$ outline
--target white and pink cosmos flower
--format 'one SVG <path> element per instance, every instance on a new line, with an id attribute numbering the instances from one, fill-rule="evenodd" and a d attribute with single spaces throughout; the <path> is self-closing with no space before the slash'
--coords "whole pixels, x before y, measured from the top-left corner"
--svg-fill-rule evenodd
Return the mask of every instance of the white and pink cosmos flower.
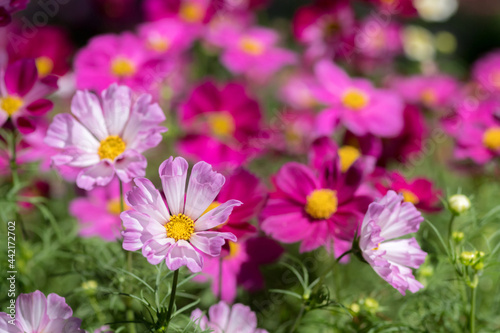
<path id="1" fill-rule="evenodd" d="M 54 293 L 49 294 L 47 297 L 39 290 L 29 294 L 20 294 L 17 299 L 15 305 L 15 319 L 5 312 L 0 312 L 0 332 L 5 333 L 41 333 L 45 332 L 49 333 L 86 333 L 80 327 L 81 323 L 81 319 L 73 317 L 73 312 L 71 308 L 66 302 L 64 298 Z"/>
<path id="2" fill-rule="evenodd" d="M 194 310 L 191 315 L 191 319 L 197 323 L 202 330 L 211 329 L 215 333 L 268 333 L 267 329 L 257 329 L 257 318 L 255 313 L 249 307 L 242 304 L 235 304 L 231 307 L 225 302 L 222 301 L 210 307 L 208 311 L 209 318 L 199 309 Z"/>
<path id="3" fill-rule="evenodd" d="M 422 251 L 415 238 L 403 239 L 395 239 L 408 234 L 417 232 L 421 223 L 424 219 L 412 203 L 404 201 L 403 196 L 391 190 L 381 199 L 377 202 L 370 204 L 362 224 L 359 243 L 363 258 L 372 266 L 376 273 L 398 290 L 401 294 L 405 295 L 405 291 L 409 290 L 414 293 L 424 286 L 414 278 L 411 268 L 418 268 L 425 260 L 427 253 Z"/>
<path id="4" fill-rule="evenodd" d="M 137 187 L 126 194 L 126 202 L 133 209 L 122 213 L 121 217 L 125 231 L 123 231 L 123 249 L 130 251 L 135 251 L 141 249 L 148 262 L 154 265 L 164 261 L 170 270 L 176 270 L 183 266 L 187 266 L 193 273 L 201 271 L 203 266 L 203 258 L 199 251 L 214 257 L 219 256 L 226 239 L 236 242 L 236 238 L 232 233 L 209 230 L 221 225 L 227 221 L 234 207 L 243 204 L 239 201 L 231 199 L 216 208 L 206 212 L 217 196 L 225 182 L 225 176 L 212 170 L 212 166 L 205 162 L 198 162 L 193 166 L 186 190 L 186 184 L 188 169 L 188 162 L 182 157 L 175 158 L 171 157 L 160 165 L 159 171 L 166 203 L 160 193 L 148 179 L 142 178 L 133 179 Z"/>
<path id="5" fill-rule="evenodd" d="M 129 87 L 112 84 L 109 88 L 103 91 L 101 99 L 90 91 L 78 91 L 73 98 L 71 106 L 72 115 L 67 113 L 56 115 L 47 132 L 45 143 L 60 150 L 52 159 L 53 165 L 57 168 L 64 166 L 79 169 L 76 181 L 77 186 L 86 190 L 90 190 L 97 186 L 104 186 L 110 183 L 115 174 L 125 183 L 130 182 L 134 177 L 144 177 L 147 162 L 143 152 L 158 145 L 162 139 L 161 133 L 168 129 L 158 125 L 165 120 L 165 116 L 158 104 L 152 102 L 151 95 L 143 94 L 135 98 Z"/>

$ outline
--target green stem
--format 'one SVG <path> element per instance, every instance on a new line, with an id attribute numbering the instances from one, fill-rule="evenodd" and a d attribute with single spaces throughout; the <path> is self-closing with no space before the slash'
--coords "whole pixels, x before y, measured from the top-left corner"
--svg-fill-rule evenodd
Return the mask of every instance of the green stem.
<path id="1" fill-rule="evenodd" d="M 324 281 L 326 277 L 335 267 L 340 261 L 343 257 L 354 252 L 352 249 L 350 249 L 342 254 L 337 258 L 334 260 L 333 264 L 328 267 L 322 275 L 320 279 L 319 283 L 317 283 L 313 290 L 316 291 L 320 288 Z"/>
<path id="2" fill-rule="evenodd" d="M 453 214 L 452 215 L 449 222 L 448 227 L 448 242 L 450 249 L 450 253 L 455 253 L 451 250 L 453 250 L 452 243 L 453 225 L 456 216 L 457 215 Z"/>
<path id="3" fill-rule="evenodd" d="M 125 209 L 124 208 L 124 197 L 123 184 L 121 180 L 119 178 L 120 195 L 120 209 L 122 213 Z"/>
<path id="4" fill-rule="evenodd" d="M 470 333 L 475 333 L 475 318 L 476 302 L 477 286 L 472 288 L 471 289 L 471 305 L 469 322 L 470 326 Z"/>
<path id="5" fill-rule="evenodd" d="M 304 314 L 305 310 L 305 305 L 306 304 L 302 303 L 299 313 L 291 329 L 290 333 L 292 333 L 297 329 Z"/>
<path id="6" fill-rule="evenodd" d="M 170 295 L 169 306 L 167 311 L 166 320 L 166 328 L 165 332 L 167 332 L 169 324 L 170 324 L 171 317 L 173 310 L 174 305 L 178 279 L 179 271 L 179 269 L 178 269 L 174 271 L 171 294 Z"/>

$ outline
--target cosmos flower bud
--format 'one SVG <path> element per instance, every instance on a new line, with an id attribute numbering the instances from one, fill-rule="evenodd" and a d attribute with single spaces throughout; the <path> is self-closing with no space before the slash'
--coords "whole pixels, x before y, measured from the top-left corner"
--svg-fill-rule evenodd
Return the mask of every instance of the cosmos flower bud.
<path id="1" fill-rule="evenodd" d="M 474 262 L 476 258 L 476 254 L 475 252 L 467 251 L 463 251 L 460 255 L 460 261 L 466 266 L 471 266 Z"/>
<path id="2" fill-rule="evenodd" d="M 379 302 L 374 299 L 369 297 L 364 300 L 363 305 L 366 310 L 371 313 L 376 313 L 379 309 Z"/>
<path id="3" fill-rule="evenodd" d="M 449 208 L 452 213 L 456 215 L 459 215 L 464 213 L 470 209 L 471 205 L 471 203 L 468 197 L 464 195 L 460 194 L 458 194 L 451 196 L 448 200 Z"/>
<path id="4" fill-rule="evenodd" d="M 455 243 L 460 243 L 464 238 L 464 234 L 463 232 L 455 231 L 452 234 L 452 238 Z"/>

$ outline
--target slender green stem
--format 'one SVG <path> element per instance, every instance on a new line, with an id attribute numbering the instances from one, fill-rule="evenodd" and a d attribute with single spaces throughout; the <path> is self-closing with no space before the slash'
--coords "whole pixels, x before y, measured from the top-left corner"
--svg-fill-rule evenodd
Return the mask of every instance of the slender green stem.
<path id="1" fill-rule="evenodd" d="M 471 289 L 471 298 L 470 303 L 471 301 L 470 316 L 469 320 L 470 328 L 470 333 L 475 333 L 475 318 L 476 302 L 477 286 L 476 286 L 472 288 Z"/>
<path id="2" fill-rule="evenodd" d="M 166 319 L 166 328 L 167 330 L 170 323 L 172 313 L 175 302 L 175 298 L 177 286 L 179 271 L 179 269 L 178 269 L 174 271 L 173 281 L 172 284 L 172 288 L 170 296 L 169 305 L 167 312 Z"/>
<path id="3" fill-rule="evenodd" d="M 305 305 L 306 304 L 302 303 L 299 313 L 290 331 L 290 333 L 296 332 L 295 331 L 298 327 L 303 316 L 305 311 Z"/>
<path id="4" fill-rule="evenodd" d="M 449 222 L 448 227 L 448 242 L 450 249 L 450 253 L 454 253 L 452 250 L 452 240 L 453 228 L 453 224 L 456 216 L 457 215 L 453 214 L 452 215 Z"/>
<path id="5" fill-rule="evenodd" d="M 125 209 L 124 202 L 124 197 L 123 184 L 121 180 L 119 178 L 120 194 L 120 209 L 122 213 Z"/>
<path id="6" fill-rule="evenodd" d="M 340 261 L 343 257 L 354 252 L 352 249 L 350 249 L 342 254 L 337 258 L 334 260 L 333 264 L 329 266 L 321 276 L 319 283 L 317 283 L 313 290 L 316 291 L 320 288 L 324 281 L 326 277 L 335 267 Z"/>

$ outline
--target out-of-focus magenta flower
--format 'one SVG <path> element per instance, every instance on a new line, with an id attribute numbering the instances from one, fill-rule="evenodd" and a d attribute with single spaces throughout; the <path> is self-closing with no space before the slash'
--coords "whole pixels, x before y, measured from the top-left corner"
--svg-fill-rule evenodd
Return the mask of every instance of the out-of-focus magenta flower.
<path id="1" fill-rule="evenodd" d="M 424 219 L 412 203 L 403 201 L 403 195 L 397 194 L 393 191 L 389 191 L 384 197 L 377 202 L 371 203 L 362 223 L 359 244 L 363 257 L 372 267 L 376 273 L 398 290 L 401 294 L 405 295 L 405 291 L 409 290 L 413 293 L 424 287 L 413 276 L 411 268 L 418 268 L 424 261 L 427 253 L 422 251 L 415 238 L 393 240 L 402 236 L 418 231 L 420 224 Z"/>
<path id="2" fill-rule="evenodd" d="M 51 74 L 59 76 L 65 75 L 70 68 L 69 59 L 73 52 L 73 47 L 65 30 L 54 26 L 41 26 L 36 29 L 33 35 L 25 39 L 21 42 L 13 38 L 7 47 L 9 58 L 11 63 L 20 59 L 27 58 L 35 59 L 38 72 L 40 79 Z M 20 27 L 14 26 L 10 32 L 22 36 Z"/>
<path id="3" fill-rule="evenodd" d="M 358 52 L 364 57 L 384 62 L 389 62 L 402 51 L 401 28 L 399 24 L 392 22 L 381 21 L 379 17 L 368 16 L 356 31 L 356 35 L 354 40 L 357 54 Z"/>
<path id="4" fill-rule="evenodd" d="M 34 59 L 23 59 L 15 62 L 9 65 L 4 69 L 0 70 L 0 126 L 3 126 L 9 118 L 22 134 L 28 134 L 35 131 L 37 118 L 41 117 L 53 108 L 53 104 L 50 100 L 43 98 L 57 89 L 57 78 L 53 76 L 48 76 L 43 79 L 39 79 L 36 65 Z"/>
<path id="5" fill-rule="evenodd" d="M 120 197 L 119 182 L 116 178 L 106 186 L 94 188 L 93 190 L 87 192 L 86 197 L 76 198 L 70 203 L 69 210 L 71 214 L 78 220 L 80 227 L 80 236 L 85 237 L 92 237 L 96 236 L 108 241 L 113 241 L 121 237 L 121 222 L 120 215 L 121 211 L 120 202 Z M 124 184 L 124 192 L 131 189 L 130 184 Z"/>
<path id="6" fill-rule="evenodd" d="M 419 75 L 408 77 L 400 77 L 391 80 L 390 85 L 393 90 L 398 92 L 407 103 L 422 105 L 430 109 L 442 110 L 450 106 L 455 103 L 460 88 L 457 80 L 450 76 L 442 74 L 429 76 Z"/>
<path id="7" fill-rule="evenodd" d="M 296 62 L 296 56 L 293 52 L 277 46 L 279 39 L 279 35 L 275 30 L 259 27 L 253 27 L 246 29 L 242 29 L 236 25 L 225 29 L 226 36 L 223 39 L 216 41 L 216 45 L 223 48 L 223 53 L 221 57 L 222 64 L 235 74 L 242 74 L 251 79 L 257 81 L 264 81 L 285 66 Z"/>
<path id="8" fill-rule="evenodd" d="M 130 251 L 135 251 L 141 249 L 143 254 L 151 264 L 156 265 L 163 261 L 171 271 L 186 265 L 193 274 L 202 270 L 204 261 L 201 252 L 217 258 L 221 253 L 221 249 L 227 239 L 236 243 L 237 239 L 232 233 L 210 230 L 219 226 L 227 221 L 234 207 L 243 204 L 239 201 L 232 199 L 203 214 L 214 200 L 225 182 L 224 176 L 212 170 L 211 166 L 204 162 L 199 162 L 194 165 L 186 191 L 186 183 L 188 164 L 182 157 L 170 158 L 161 164 L 159 171 L 163 189 L 166 199 L 166 204 L 158 191 L 148 179 L 138 177 L 134 180 L 136 187 L 126 195 L 127 204 L 134 209 L 122 213 L 121 217 L 125 229 L 124 234 L 123 249 Z"/>
<path id="9" fill-rule="evenodd" d="M 272 179 L 276 189 L 271 195 L 261 215 L 261 226 L 266 233 L 281 242 L 288 243 L 301 242 L 300 252 L 311 251 L 321 246 L 325 246 L 329 250 L 334 249 L 335 255 L 339 256 L 342 252 L 336 248 L 336 240 L 351 241 L 359 227 L 363 215 L 372 198 L 358 195 L 357 192 L 363 180 L 362 160 L 355 161 L 343 174 L 341 170 L 340 159 L 336 156 L 326 156 L 323 162 L 321 155 L 313 159 L 312 164 L 316 165 L 316 161 L 322 161 L 320 169 L 313 168 L 294 162 L 286 163 Z"/>
<path id="10" fill-rule="evenodd" d="M 86 332 L 80 328 L 81 323 L 81 319 L 73 317 L 73 311 L 67 303 L 64 298 L 54 293 L 49 294 L 47 297 L 39 290 L 28 294 L 20 294 L 16 299 L 15 326 L 9 323 L 13 318 L 5 312 L 0 312 L 0 331 L 5 332 L 19 333 L 24 332 L 28 333 L 61 332 L 84 333 Z"/>
<path id="11" fill-rule="evenodd" d="M 155 95 L 163 82 L 168 77 L 175 67 L 175 63 L 158 58 L 146 46 L 143 40 L 130 33 L 124 33 L 120 35 L 107 34 L 95 37 L 91 39 L 87 46 L 80 50 L 76 56 L 75 63 L 75 70 L 77 89 L 88 89 L 100 92 L 113 83 L 125 84 L 137 92 L 146 92 Z"/>
<path id="12" fill-rule="evenodd" d="M 370 134 L 382 137 L 395 137 L 403 131 L 404 121 L 403 115 L 404 105 L 400 97 L 392 91 L 374 88 L 370 81 L 360 78 L 352 79 L 341 69 L 329 61 L 320 61 L 316 66 L 315 70 L 318 81 L 321 86 L 315 90 L 316 97 L 328 107 L 317 118 L 317 130 L 320 135 L 330 135 L 339 122 L 350 131 L 359 136 Z"/>
<path id="13" fill-rule="evenodd" d="M 210 307 L 208 311 L 208 317 L 199 309 L 194 310 L 191 315 L 192 321 L 196 322 L 203 331 L 209 329 L 216 333 L 234 332 L 257 333 L 269 333 L 266 330 L 257 328 L 257 318 L 255 313 L 249 307 L 242 304 L 235 304 L 231 307 L 223 301 Z"/>
<path id="14" fill-rule="evenodd" d="M 352 46 L 352 40 L 355 24 L 355 18 L 354 13 L 348 1 L 344 0 L 336 1 L 324 0 L 320 0 L 313 4 L 305 6 L 299 9 L 296 13 L 293 19 L 293 29 L 295 38 L 307 47 L 306 58 L 310 60 L 326 57 L 342 56 L 350 53 Z"/>
<path id="15" fill-rule="evenodd" d="M 439 196 L 441 195 L 441 191 L 434 188 L 434 186 L 432 182 L 426 178 L 416 178 L 412 180 L 407 180 L 400 174 L 396 172 L 393 172 L 383 179 L 376 186 L 382 195 L 384 195 L 390 190 L 392 190 L 403 195 L 404 201 L 414 204 L 416 208 L 428 212 L 435 212 L 441 210 Z"/>
<path id="16" fill-rule="evenodd" d="M 27 5 L 29 2 L 29 0 L 2 0 L 0 3 L 0 27 L 3 27 L 7 25 L 12 21 L 11 14 L 18 11 L 25 9 Z"/>
<path id="17" fill-rule="evenodd" d="M 144 0 L 143 5 L 144 11 L 148 20 L 153 21 L 159 20 L 165 18 L 176 17 L 187 23 L 195 25 L 209 22 L 212 17 L 220 6 L 216 3 L 222 3 L 221 1 L 209 0 L 171 0 L 167 1 L 163 0 Z"/>
<path id="18" fill-rule="evenodd" d="M 217 168 L 222 168 L 240 165 L 257 153 L 258 148 L 250 146 L 251 140 L 259 134 L 260 130 L 261 111 L 258 102 L 249 96 L 244 87 L 237 83 L 228 83 L 219 87 L 213 81 L 207 81 L 195 87 L 189 97 L 180 107 L 180 120 L 188 135 L 179 141 L 178 148 L 182 154 L 194 159 L 202 160 L 213 165 Z"/>
<path id="19" fill-rule="evenodd" d="M 465 100 L 458 108 L 454 119 L 448 120 L 453 122 L 453 126 L 448 124 L 445 127 L 454 138 L 456 142 L 456 145 L 454 154 L 456 159 L 471 159 L 478 164 L 484 164 L 496 157 L 500 156 L 500 121 L 498 117 L 498 111 L 500 104 L 497 99 L 489 99 L 472 105 Z"/>
<path id="20" fill-rule="evenodd" d="M 418 13 L 413 3 L 413 0 L 366 0 L 374 4 L 378 7 L 380 14 L 378 15 L 384 15 L 384 17 L 390 15 L 408 17 L 412 17 L 417 15 Z"/>
<path id="21" fill-rule="evenodd" d="M 283 252 L 283 248 L 273 240 L 263 237 L 253 237 L 245 240 L 241 240 L 235 243 L 230 241 L 223 249 L 223 256 L 222 260 L 205 256 L 205 264 L 202 271 L 203 274 L 195 278 L 198 281 L 203 282 L 210 278 L 214 295 L 219 295 L 219 280 L 220 272 L 222 272 L 222 288 L 221 299 L 228 302 L 233 302 L 236 297 L 238 285 L 251 292 L 261 290 L 264 286 L 264 280 L 259 267 L 266 264 L 269 264 L 277 260 Z M 220 266 L 222 263 L 222 271 Z"/>
<path id="22" fill-rule="evenodd" d="M 291 110 L 287 110 L 276 115 L 276 119 L 272 119 L 268 129 L 265 134 L 269 142 L 268 147 L 277 151 L 293 155 L 298 155 L 306 153 L 312 142 L 315 138 L 315 131 L 316 115 L 313 111 L 307 110 L 303 111 Z"/>
<path id="23" fill-rule="evenodd" d="M 47 198 L 49 197 L 50 189 L 50 184 L 45 181 L 41 180 L 35 180 L 32 184 L 20 190 L 19 195 L 20 193 L 20 201 L 18 201 L 18 205 L 23 208 L 29 210 L 33 209 L 35 206 L 28 200 L 31 198 L 39 197 Z"/>
<path id="24" fill-rule="evenodd" d="M 472 72 L 472 77 L 484 87 L 487 91 L 491 93 L 495 93 L 500 92 L 500 50 L 496 50 L 489 53 L 484 56 L 475 63 Z"/>
<path id="25" fill-rule="evenodd" d="M 103 92 L 101 100 L 94 94 L 87 91 L 78 91 L 73 98 L 71 108 L 72 115 L 67 113 L 56 115 L 47 133 L 45 143 L 61 151 L 52 158 L 54 167 L 67 166 L 81 169 L 76 179 L 77 186 L 83 189 L 90 190 L 96 186 L 105 186 L 112 180 L 115 174 L 124 182 L 128 183 L 135 177 L 144 176 L 147 163 L 146 158 L 141 154 L 145 151 L 158 145 L 162 139 L 161 133 L 168 129 L 158 125 L 165 120 L 165 115 L 159 106 L 151 101 L 151 96 L 146 94 L 141 95 L 137 98 L 133 97 L 130 88 L 113 84 Z"/>
<path id="26" fill-rule="evenodd" d="M 316 98 L 313 91 L 318 84 L 314 75 L 303 72 L 295 73 L 286 78 L 286 82 L 282 85 L 280 97 L 286 103 L 292 107 L 299 110 L 304 110 L 316 108 L 319 104 L 319 102 Z"/>
<path id="27" fill-rule="evenodd" d="M 168 18 L 157 21 L 143 24 L 138 28 L 138 36 L 145 44 L 146 48 L 160 55 L 178 55 L 185 51 L 191 47 L 196 37 L 196 33 L 186 23 L 174 18 Z"/>

